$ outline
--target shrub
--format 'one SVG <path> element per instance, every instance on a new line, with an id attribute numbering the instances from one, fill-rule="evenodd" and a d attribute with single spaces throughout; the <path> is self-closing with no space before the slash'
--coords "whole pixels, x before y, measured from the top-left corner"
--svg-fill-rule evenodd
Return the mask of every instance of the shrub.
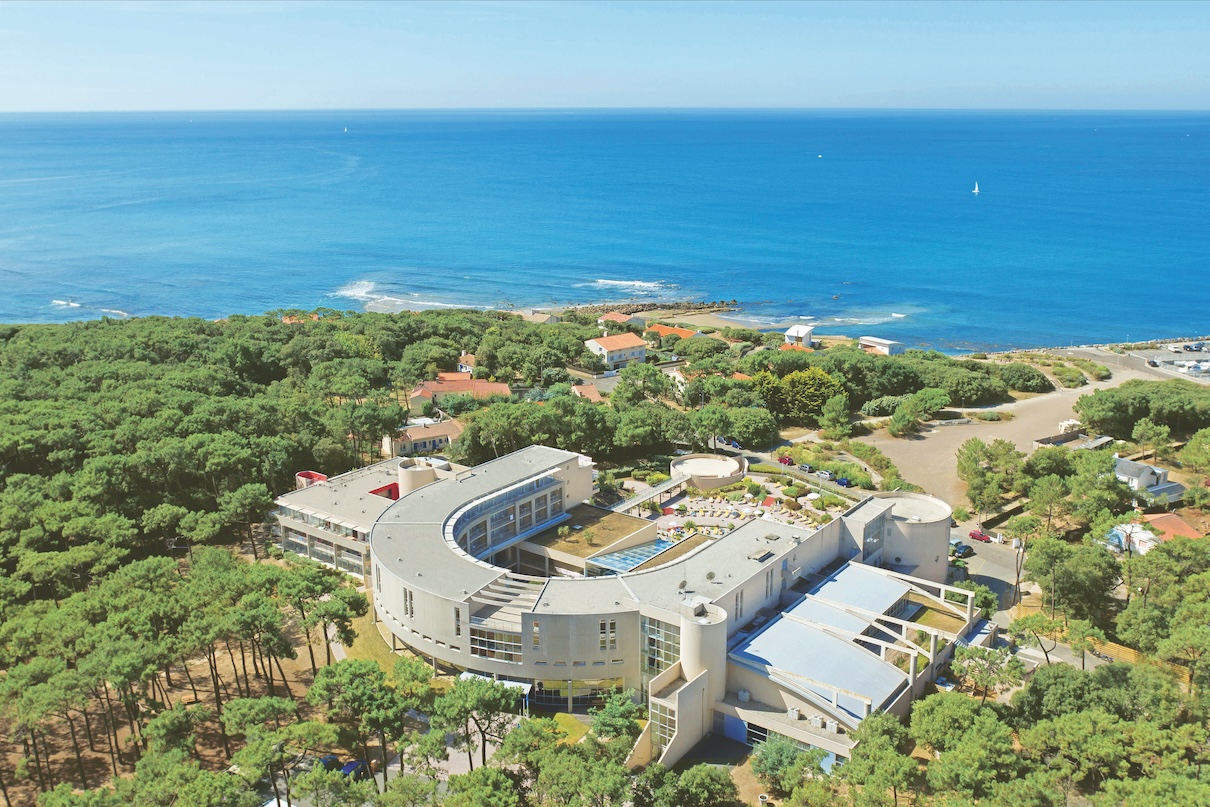
<path id="1" fill-rule="evenodd" d="M 970 512 L 964 507 L 958 507 L 953 509 L 953 518 L 959 522 L 968 521 L 970 518 Z"/>
<path id="2" fill-rule="evenodd" d="M 1051 391 L 1054 387 L 1050 380 L 1038 369 L 1027 364 L 1017 362 L 1009 364 L 999 368 L 1000 377 L 1010 390 L 1021 392 L 1039 393 Z"/>
<path id="3" fill-rule="evenodd" d="M 1002 420 L 1001 414 L 994 411 L 981 411 L 972 413 L 973 417 L 982 421 L 993 422 L 997 422 Z"/>
<path id="4" fill-rule="evenodd" d="M 1078 358 L 1072 358 L 1071 363 L 1083 371 L 1089 376 L 1098 381 L 1107 380 L 1112 377 L 1112 373 L 1106 366 L 1098 364 L 1086 359 Z"/>
<path id="5" fill-rule="evenodd" d="M 970 354 L 969 358 L 975 360 L 986 360 L 988 357 L 986 353 L 981 352 L 978 352 Z"/>
<path id="6" fill-rule="evenodd" d="M 1079 369 L 1066 365 L 1060 365 L 1053 368 L 1054 375 L 1061 385 L 1067 388 L 1073 388 L 1085 385 L 1087 383 L 1087 379 Z"/>
<path id="7" fill-rule="evenodd" d="M 650 485 L 655 486 L 668 481 L 671 477 L 667 474 L 660 472 L 650 472 L 647 476 L 645 481 Z"/>
<path id="8" fill-rule="evenodd" d="M 785 508 L 794 511 L 798 511 L 802 509 L 802 505 L 794 498 L 785 498 L 782 503 Z"/>
<path id="9" fill-rule="evenodd" d="M 783 496 L 789 499 L 795 499 L 804 493 L 795 486 L 788 486 L 783 488 L 782 493 Z"/>

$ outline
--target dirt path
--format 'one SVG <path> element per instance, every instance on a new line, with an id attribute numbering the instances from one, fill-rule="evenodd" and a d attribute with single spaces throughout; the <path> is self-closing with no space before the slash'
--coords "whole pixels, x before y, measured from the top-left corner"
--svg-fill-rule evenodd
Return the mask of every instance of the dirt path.
<path id="1" fill-rule="evenodd" d="M 1077 389 L 1060 389 L 1045 395 L 988 408 L 990 411 L 1013 412 L 1014 420 L 989 423 L 980 422 L 932 428 L 911 439 L 892 438 L 884 430 L 858 439 L 878 447 L 897 465 L 903 477 L 955 506 L 965 504 L 965 485 L 957 478 L 955 456 L 962 443 L 974 436 L 987 442 L 997 439 L 1005 439 L 1015 444 L 1020 451 L 1031 452 L 1034 439 L 1057 433 L 1060 422 L 1074 417 L 1073 405 L 1081 396 L 1099 389 L 1111 388 L 1132 379 L 1151 377 L 1135 370 L 1115 368 L 1114 377 L 1106 381 L 1092 383 Z"/>

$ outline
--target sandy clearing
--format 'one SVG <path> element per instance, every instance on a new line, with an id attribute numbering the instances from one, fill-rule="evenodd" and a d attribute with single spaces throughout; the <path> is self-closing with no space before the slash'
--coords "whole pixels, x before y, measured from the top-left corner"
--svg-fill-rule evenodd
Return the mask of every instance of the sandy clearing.
<path id="1" fill-rule="evenodd" d="M 911 439 L 892 438 L 884 430 L 858 440 L 878 446 L 897 466 L 904 478 L 923 487 L 926 491 L 943 499 L 953 506 L 965 506 L 965 485 L 957 478 L 955 456 L 962 443 L 974 436 L 987 442 L 997 439 L 1005 439 L 1015 444 L 1020 451 L 1031 452 L 1034 439 L 1057 433 L 1060 422 L 1074 417 L 1073 405 L 1081 396 L 1099 389 L 1111 388 L 1132 379 L 1151 379 L 1149 375 L 1130 369 L 1116 369 L 1113 378 L 1102 382 L 1094 382 L 1077 389 L 1061 389 L 1045 395 L 988 408 L 989 411 L 1011 411 L 1015 416 L 1013 420 L 990 423 L 981 422 L 932 428 Z"/>

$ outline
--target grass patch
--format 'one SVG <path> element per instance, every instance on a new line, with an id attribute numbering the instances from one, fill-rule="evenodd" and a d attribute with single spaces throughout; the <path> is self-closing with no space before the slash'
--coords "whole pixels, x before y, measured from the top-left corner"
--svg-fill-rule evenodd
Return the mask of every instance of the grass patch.
<path id="1" fill-rule="evenodd" d="M 584 723 L 571 714 L 561 712 L 557 712 L 552 715 L 555 722 L 567 733 L 567 736 L 559 742 L 562 744 L 573 745 L 579 742 L 589 731 L 589 727 Z"/>
<path id="2" fill-rule="evenodd" d="M 375 661 L 388 676 L 392 676 L 395 660 L 399 657 L 382 637 L 373 621 L 372 612 L 352 622 L 357 634 L 352 646 L 346 648 L 347 657 L 355 659 Z M 321 647 L 317 653 L 317 661 L 322 662 Z"/>

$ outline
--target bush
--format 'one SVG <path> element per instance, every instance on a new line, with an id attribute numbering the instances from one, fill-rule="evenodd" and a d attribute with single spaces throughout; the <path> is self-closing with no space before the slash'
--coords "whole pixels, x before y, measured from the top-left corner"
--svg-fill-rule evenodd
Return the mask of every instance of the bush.
<path id="1" fill-rule="evenodd" d="M 970 512 L 964 507 L 958 507 L 953 509 L 953 518 L 959 522 L 968 521 L 970 518 Z"/>
<path id="2" fill-rule="evenodd" d="M 782 503 L 785 508 L 792 511 L 798 511 L 802 509 L 802 505 L 794 498 L 785 498 Z"/>
<path id="3" fill-rule="evenodd" d="M 655 486 L 668 481 L 672 478 L 667 474 L 660 472 L 652 472 L 647 475 L 645 482 L 650 485 Z"/>
<path id="4" fill-rule="evenodd" d="M 1112 377 L 1112 373 L 1106 366 L 1098 364 L 1086 359 L 1074 358 L 1070 360 L 1072 364 L 1079 368 L 1089 376 L 1098 381 L 1107 380 Z"/>
<path id="5" fill-rule="evenodd" d="M 978 352 L 970 354 L 969 358 L 973 360 L 986 360 L 988 357 L 986 353 L 981 352 Z"/>
<path id="6" fill-rule="evenodd" d="M 1067 388 L 1073 388 L 1085 385 L 1087 383 L 1087 379 L 1079 369 L 1066 365 L 1062 365 L 1053 367 L 1053 373 L 1061 385 Z"/>
<path id="7" fill-rule="evenodd" d="M 992 422 L 997 422 L 1002 420 L 1000 413 L 993 411 L 980 411 L 978 412 L 971 413 L 974 418 L 981 421 Z"/>
<path id="8" fill-rule="evenodd" d="M 795 486 L 788 486 L 783 488 L 782 493 L 783 496 L 789 499 L 795 499 L 804 494 L 802 493 L 804 492 Z"/>
<path id="9" fill-rule="evenodd" d="M 1009 364 L 999 368 L 1000 377 L 1010 390 L 1021 392 L 1039 393 L 1051 391 L 1054 387 L 1050 380 L 1038 369 L 1027 364 L 1017 362 Z"/>

